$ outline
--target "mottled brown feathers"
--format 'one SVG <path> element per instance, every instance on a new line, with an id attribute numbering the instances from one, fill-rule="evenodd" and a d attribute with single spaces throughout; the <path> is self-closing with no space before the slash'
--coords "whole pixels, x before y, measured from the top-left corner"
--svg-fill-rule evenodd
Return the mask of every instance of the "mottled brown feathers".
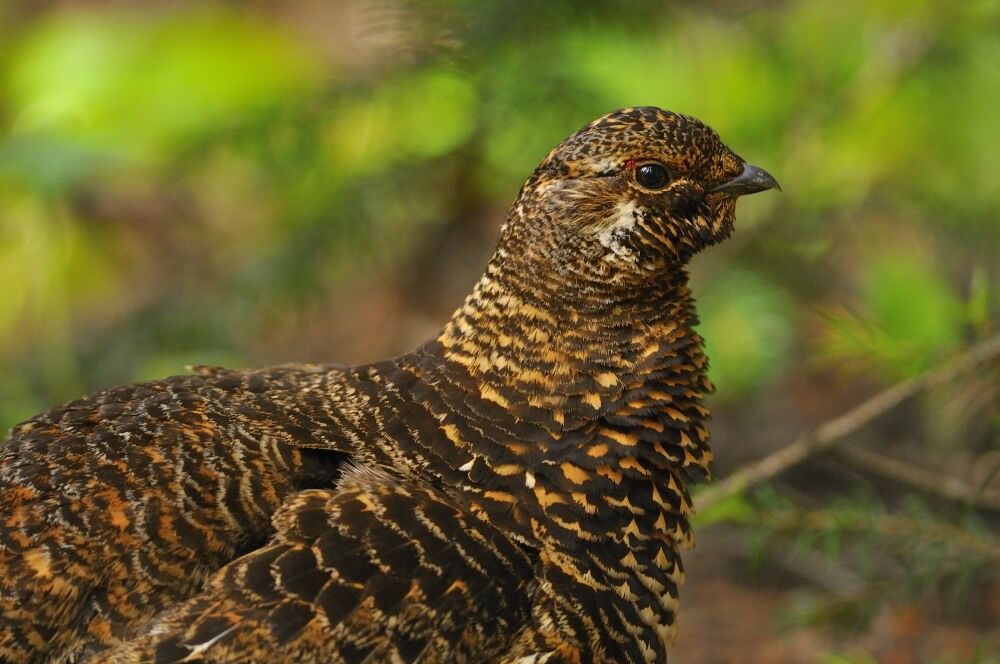
<path id="1" fill-rule="evenodd" d="M 703 397 L 711 389 L 683 264 L 693 253 L 729 236 L 736 195 L 777 185 L 727 149 L 713 131 L 696 120 L 653 108 L 619 110 L 586 126 L 551 152 L 526 183 L 509 213 L 487 271 L 435 340 L 395 360 L 352 368 L 311 364 L 244 372 L 198 366 L 192 375 L 105 391 L 54 409 L 14 428 L 0 454 L 0 660 L 16 662 L 330 661 L 514 662 L 663 661 L 672 636 L 683 569 L 677 552 L 691 542 L 689 483 L 707 474 L 711 458 Z M 636 163 L 668 173 L 667 181 L 636 179 Z"/>
<path id="2" fill-rule="evenodd" d="M 535 583 L 530 557 L 500 532 L 437 493 L 383 473 L 352 469 L 336 488 L 307 490 L 294 495 L 275 515 L 276 535 L 269 544 L 233 562 L 211 580 L 202 596 L 155 620 L 148 635 L 94 661 L 180 661 L 203 649 L 215 659 L 245 658 L 249 652 L 262 660 L 299 661 L 415 661 L 481 662 L 497 658 L 506 648 L 512 631 L 528 620 Z"/>

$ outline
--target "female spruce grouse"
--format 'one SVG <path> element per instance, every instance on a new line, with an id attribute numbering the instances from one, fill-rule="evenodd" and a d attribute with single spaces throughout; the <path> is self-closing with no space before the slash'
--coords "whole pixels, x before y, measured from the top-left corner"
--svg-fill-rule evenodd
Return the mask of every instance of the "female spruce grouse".
<path id="1" fill-rule="evenodd" d="M 353 368 L 300 364 L 245 372 L 199 366 L 192 374 L 104 391 L 51 410 L 15 427 L 0 452 L 0 658 L 10 662 L 312 661 L 317 662 L 664 662 L 683 576 L 678 549 L 690 543 L 688 483 L 706 474 L 710 460 L 702 399 L 711 388 L 684 265 L 694 253 L 727 237 L 733 229 L 735 197 L 779 186 L 771 176 L 732 153 L 713 131 L 695 119 L 654 108 L 629 108 L 599 118 L 554 148 L 523 186 L 500 231 L 499 246 L 478 284 L 436 338 L 400 358 Z"/>

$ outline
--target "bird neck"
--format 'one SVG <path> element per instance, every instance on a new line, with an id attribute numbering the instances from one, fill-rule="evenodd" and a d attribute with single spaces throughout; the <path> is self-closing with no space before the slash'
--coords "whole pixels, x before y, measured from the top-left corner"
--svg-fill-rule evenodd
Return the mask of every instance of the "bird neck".
<path id="1" fill-rule="evenodd" d="M 701 340 L 692 327 L 697 323 L 686 271 L 682 267 L 657 275 L 641 284 L 619 284 L 574 274 L 540 274 L 535 270 L 520 267 L 515 257 L 505 255 L 502 248 L 461 306 L 452 316 L 434 342 L 442 359 L 472 375 L 485 397 L 504 407 L 524 405 L 552 410 L 558 420 L 560 416 L 591 419 L 605 412 L 626 383 L 657 369 L 661 359 L 672 363 L 677 353 L 667 351 L 668 347 L 697 357 L 699 373 L 702 368 Z"/>
<path id="2" fill-rule="evenodd" d="M 516 539 L 539 550 L 543 564 L 554 569 L 552 591 L 584 601 L 595 587 L 610 589 L 623 601 L 618 616 L 632 616 L 609 629 L 625 630 L 628 624 L 646 624 L 656 637 L 643 641 L 658 651 L 669 640 L 681 571 L 678 548 L 691 544 L 688 517 L 692 507 L 686 484 L 707 474 L 711 458 L 702 397 L 711 390 L 685 272 L 679 269 L 636 290 L 581 285 L 567 296 L 566 282 L 540 282 L 538 276 L 502 268 L 502 260 L 494 262 L 436 339 L 418 351 L 412 396 L 435 416 L 441 434 L 438 444 L 422 446 L 418 456 L 475 512 Z"/>
<path id="3" fill-rule="evenodd" d="M 470 476 L 454 478 L 473 493 L 481 491 L 484 482 L 513 495 L 562 491 L 582 511 L 592 510 L 578 499 L 580 491 L 604 491 L 610 481 L 621 489 L 633 481 L 656 484 L 659 492 L 677 494 L 669 512 L 680 517 L 666 520 L 687 534 L 685 515 L 691 506 L 685 489 L 689 474 L 707 475 L 710 458 L 703 396 L 711 391 L 701 337 L 692 329 L 697 322 L 685 272 L 681 267 L 636 289 L 559 284 L 557 295 L 555 283 L 503 266 L 515 263 L 499 255 L 435 340 L 422 349 L 425 382 L 468 415 L 450 429 L 461 450 L 451 465 Z M 642 516 L 659 529 L 661 505 Z M 597 509 L 611 509 L 603 496 Z M 594 473 L 603 474 L 599 481 L 590 482 Z M 519 523 L 531 521 L 524 513 Z"/>

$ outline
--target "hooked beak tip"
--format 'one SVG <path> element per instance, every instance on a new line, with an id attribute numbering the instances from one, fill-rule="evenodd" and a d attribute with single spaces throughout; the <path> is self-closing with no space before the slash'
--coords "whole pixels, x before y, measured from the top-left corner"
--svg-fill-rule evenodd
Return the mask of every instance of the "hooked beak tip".
<path id="1" fill-rule="evenodd" d="M 711 189 L 708 193 L 723 193 L 733 197 L 756 193 L 771 189 L 781 191 L 781 187 L 774 177 L 761 168 L 745 162 L 743 171 L 737 176 Z"/>

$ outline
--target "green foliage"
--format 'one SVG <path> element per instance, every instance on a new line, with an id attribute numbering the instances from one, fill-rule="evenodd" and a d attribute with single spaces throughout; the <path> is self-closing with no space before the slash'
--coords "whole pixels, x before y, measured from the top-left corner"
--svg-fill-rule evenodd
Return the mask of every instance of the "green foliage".
<path id="1" fill-rule="evenodd" d="M 745 492 L 741 491 L 728 496 L 712 505 L 707 509 L 702 509 L 695 513 L 691 520 L 695 528 L 704 528 L 714 524 L 725 523 L 733 523 L 743 525 L 753 522 L 756 513 L 755 506 Z M 699 503 L 697 490 L 694 495 L 695 503 Z"/>
<path id="2" fill-rule="evenodd" d="M 966 306 L 939 272 L 925 262 L 909 254 L 889 253 L 872 258 L 862 276 L 860 302 L 856 310 L 831 313 L 827 319 L 827 337 L 823 350 L 831 360 L 852 362 L 858 366 L 874 366 L 888 376 L 903 377 L 915 375 L 955 348 L 961 342 L 963 325 L 974 316 L 982 317 L 983 299 L 989 295 L 981 292 L 975 295 L 980 302 Z"/>
<path id="3" fill-rule="evenodd" d="M 855 651 L 848 653 L 827 653 L 819 660 L 824 664 L 876 664 L 877 660 L 869 653 Z"/>
<path id="4" fill-rule="evenodd" d="M 306 92 L 318 83 L 319 65 L 291 36 L 253 17 L 230 13 L 197 11 L 148 15 L 120 12 L 81 11 L 56 14 L 40 22 L 23 36 L 7 70 L 7 103 L 14 118 L 13 134 L 43 135 L 70 149 L 88 149 L 118 157 L 152 161 L 193 137 L 218 130 L 259 111 Z"/>
<path id="5" fill-rule="evenodd" d="M 971 658 L 958 655 L 938 657 L 933 657 L 927 660 L 931 664 L 1000 664 L 1000 657 L 993 652 L 990 644 L 984 640 Z M 862 649 L 855 648 L 848 651 L 825 653 L 819 661 L 823 664 L 874 664 L 879 661 L 876 657 Z"/>
<path id="6" fill-rule="evenodd" d="M 383 83 L 368 97 L 346 104 L 333 115 L 323 137 L 332 159 L 336 160 L 341 174 L 379 174 L 395 162 L 433 158 L 457 149 L 467 141 L 474 127 L 475 117 L 476 92 L 469 79 L 453 68 L 431 68 Z"/>
<path id="7" fill-rule="evenodd" d="M 709 281 L 699 288 L 699 310 L 702 322 L 699 329 L 707 341 L 706 346 L 711 365 L 711 374 L 721 396 L 729 398 L 763 387 L 780 375 L 789 359 L 793 337 L 791 315 L 793 308 L 791 300 L 784 291 L 766 281 L 759 273 L 729 270 L 719 278 Z"/>
<path id="8" fill-rule="evenodd" d="M 730 498 L 714 506 L 707 517 L 708 523 L 730 522 L 753 532 L 757 566 L 776 558 L 783 549 L 815 575 L 844 579 L 837 589 L 803 595 L 784 615 L 788 626 L 822 625 L 848 634 L 866 630 L 884 602 L 937 603 L 944 611 L 956 611 L 965 605 L 971 595 L 995 582 L 1000 556 L 1000 538 L 971 511 L 956 515 L 939 508 L 934 509 L 915 495 L 904 495 L 897 505 L 890 506 L 869 491 L 856 491 L 815 507 L 793 499 L 767 486 L 752 493 Z"/>

